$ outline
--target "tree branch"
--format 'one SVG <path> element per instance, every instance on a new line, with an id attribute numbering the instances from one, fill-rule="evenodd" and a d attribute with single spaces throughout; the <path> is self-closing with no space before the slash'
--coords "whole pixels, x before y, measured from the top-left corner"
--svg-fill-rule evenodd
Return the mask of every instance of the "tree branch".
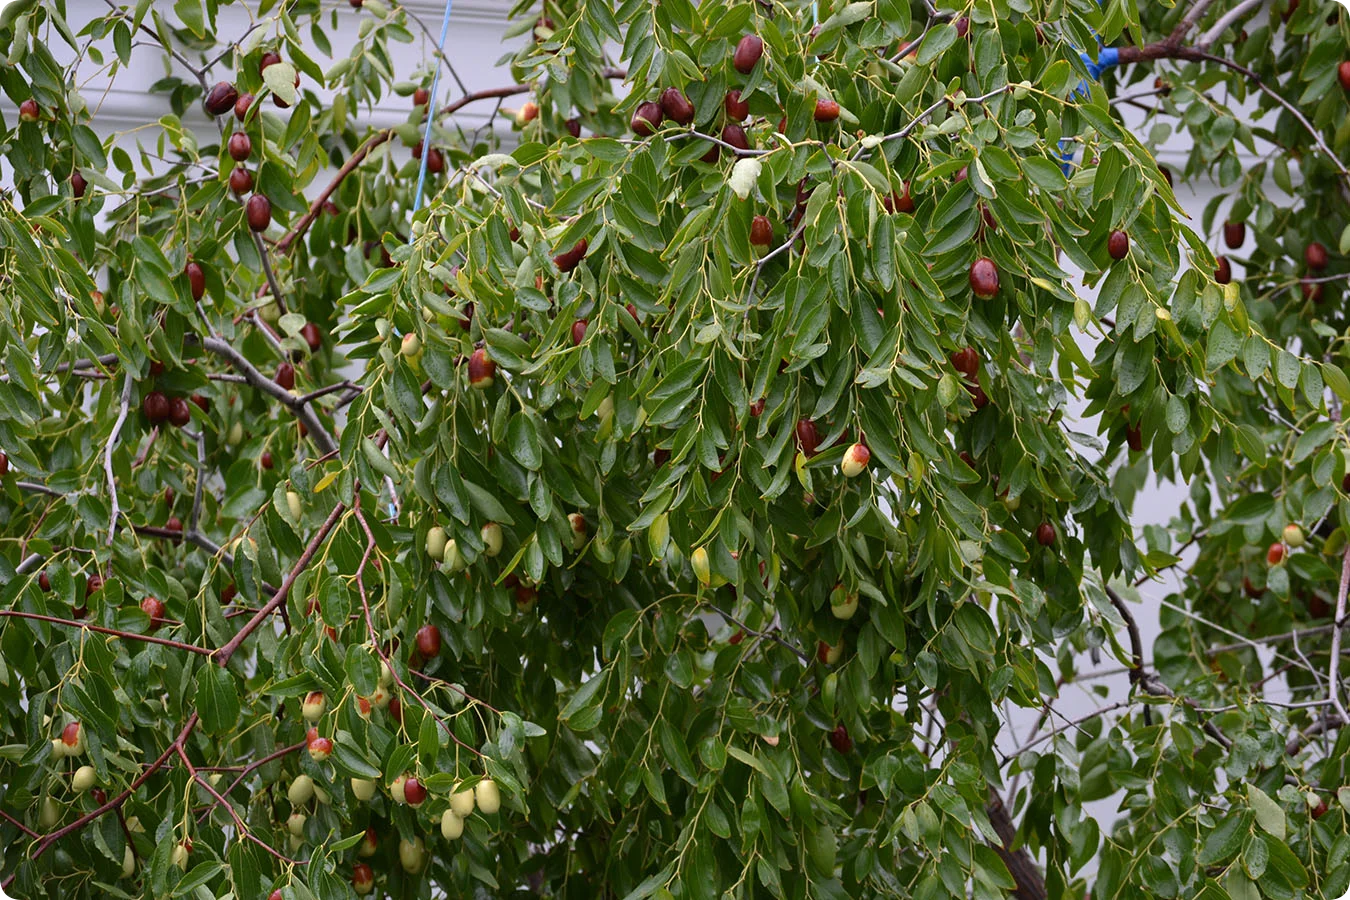
<path id="1" fill-rule="evenodd" d="M 1350 721 L 1350 717 L 1341 701 L 1341 687 L 1339 677 L 1339 670 L 1342 638 L 1346 615 L 1347 594 L 1350 589 L 1350 547 L 1347 548 L 1342 558 L 1342 568 L 1334 617 L 1328 674 L 1329 699 L 1341 721 Z"/>
<path id="2" fill-rule="evenodd" d="M 105 447 L 104 466 L 111 498 L 111 505 L 109 531 L 106 543 L 109 547 L 113 542 L 116 531 L 116 525 L 120 510 L 115 475 L 112 464 L 112 456 L 119 439 L 122 427 L 128 415 L 131 394 L 134 380 L 132 372 L 126 371 L 120 400 L 119 413 L 114 423 L 112 432 Z"/>
<path id="3" fill-rule="evenodd" d="M 344 163 L 325 188 L 316 196 L 309 209 L 276 244 L 276 251 L 285 254 L 316 220 L 326 202 L 350 173 L 359 166 L 376 147 L 390 140 L 393 136 L 392 129 L 372 134 Z M 487 99 L 498 99 L 533 91 L 535 86 L 528 84 L 514 84 L 467 94 L 448 104 L 435 113 L 438 118 L 447 116 L 472 103 Z M 623 79 L 628 75 L 625 69 L 608 68 L 601 73 L 609 79 Z"/>
<path id="4" fill-rule="evenodd" d="M 311 538 L 301 555 L 271 599 L 250 619 L 230 641 L 212 653 L 214 660 L 222 667 L 226 666 L 233 655 L 252 632 L 284 602 L 294 582 L 312 560 L 319 547 L 331 532 L 346 509 L 344 504 L 338 503 L 318 530 Z"/>
<path id="5" fill-rule="evenodd" d="M 146 781 L 166 763 L 177 747 L 181 746 L 198 722 L 198 714 L 194 712 L 176 738 L 155 761 L 150 764 L 122 793 L 66 826 L 43 837 L 31 854 L 31 859 L 37 859 L 57 840 L 82 828 L 87 824 L 110 810 L 118 808 Z"/>
<path id="6" fill-rule="evenodd" d="M 205 349 L 229 361 L 233 367 L 239 371 L 250 385 L 268 394 L 286 406 L 305 427 L 321 453 L 330 453 L 338 449 L 335 441 L 319 421 L 315 413 L 287 390 L 263 374 L 238 351 L 221 339 L 206 337 L 201 339 Z"/>
<path id="7" fill-rule="evenodd" d="M 1004 862 L 1017 884 L 1014 895 L 1019 900 L 1048 900 L 1044 878 L 1037 865 L 1024 847 L 1013 850 L 1017 832 L 1006 807 L 995 791 L 990 787 L 985 811 L 1000 840 L 1000 844 L 989 842 L 991 846 Z"/>
<path id="8" fill-rule="evenodd" d="M 1220 17 L 1211 28 L 1204 33 L 1196 42 L 1196 47 L 1203 51 L 1208 51 L 1215 41 L 1230 27 L 1248 13 L 1263 5 L 1268 0 L 1244 0 L 1244 1 Z"/>
<path id="9" fill-rule="evenodd" d="M 376 652 L 393 678 L 398 687 L 414 698 L 445 732 L 456 745 L 481 758 L 483 754 L 476 748 L 466 743 L 440 718 L 421 694 L 406 684 L 392 665 L 382 645 L 375 627 L 363 579 L 365 567 L 376 544 L 375 539 L 360 509 L 359 484 L 354 492 L 358 498 L 353 511 L 367 538 L 366 546 L 356 572 L 356 580 L 369 636 Z"/>
<path id="10" fill-rule="evenodd" d="M 195 645 L 168 639 L 126 631 L 50 616 L 13 610 L 0 610 L 0 618 L 11 617 L 41 621 L 108 635 L 118 638 L 162 645 L 201 655 L 212 655 L 212 650 Z"/>

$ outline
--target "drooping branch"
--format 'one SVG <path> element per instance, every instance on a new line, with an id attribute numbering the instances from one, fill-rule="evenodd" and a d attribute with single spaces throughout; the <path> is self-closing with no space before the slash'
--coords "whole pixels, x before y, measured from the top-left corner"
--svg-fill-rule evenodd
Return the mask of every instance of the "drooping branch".
<path id="1" fill-rule="evenodd" d="M 1331 150 L 1321 134 L 1296 105 L 1271 88 L 1257 73 L 1245 66 L 1230 59 L 1213 54 L 1199 47 L 1182 45 L 1174 36 L 1164 40 L 1142 46 L 1129 46 L 1118 48 L 1118 64 L 1122 65 L 1168 59 L 1213 63 L 1229 69 L 1242 75 L 1256 88 L 1271 98 L 1295 118 L 1346 182 L 1350 182 L 1350 171 Z"/>
<path id="2" fill-rule="evenodd" d="M 207 778 L 203 776 L 191 762 L 182 745 L 177 743 L 175 750 L 188 771 L 190 778 L 205 789 L 214 798 L 216 803 L 223 803 L 235 823 L 237 835 L 255 844 L 283 863 L 291 865 L 305 865 L 308 861 L 299 861 L 288 858 L 253 834 L 251 830 L 230 804 L 218 793 Z"/>
<path id="3" fill-rule="evenodd" d="M 229 803 L 226 799 L 231 792 L 249 776 L 253 771 L 274 760 L 306 748 L 306 742 L 302 741 L 278 750 L 245 766 L 227 788 L 219 794 L 213 794 L 216 798 L 199 817 L 196 823 L 200 826 L 219 803 Z"/>
<path id="4" fill-rule="evenodd" d="M 178 735 L 156 760 L 149 765 L 122 793 L 71 823 L 43 837 L 31 853 L 31 859 L 37 859 L 54 843 L 67 835 L 79 830 L 89 823 L 111 810 L 119 808 L 138 788 L 163 766 L 193 731 L 199 720 L 198 714 L 194 712 Z"/>
<path id="5" fill-rule="evenodd" d="M 355 491 L 357 498 L 353 511 L 367 538 L 365 549 L 356 572 L 356 580 L 369 636 L 374 647 L 388 672 L 392 675 L 395 683 L 402 691 L 412 696 L 435 721 L 455 744 L 480 758 L 484 755 L 476 748 L 464 742 L 440 717 L 424 698 L 401 679 L 382 646 L 378 633 L 375 627 L 363 579 L 365 568 L 376 545 L 374 536 L 360 509 L 358 484 Z"/>

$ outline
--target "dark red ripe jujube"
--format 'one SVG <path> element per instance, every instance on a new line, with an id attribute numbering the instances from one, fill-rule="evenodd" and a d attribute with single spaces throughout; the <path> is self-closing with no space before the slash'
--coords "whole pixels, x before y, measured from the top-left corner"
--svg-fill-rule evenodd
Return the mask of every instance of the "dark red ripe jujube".
<path id="1" fill-rule="evenodd" d="M 997 267 L 993 260 L 986 257 L 980 257 L 972 263 L 969 272 L 969 283 L 976 296 L 982 299 L 990 299 L 998 293 L 999 287 L 999 276 Z"/>
<path id="2" fill-rule="evenodd" d="M 142 411 L 148 420 L 154 425 L 168 418 L 170 413 L 170 404 L 168 399 L 162 392 L 152 391 L 143 398 L 142 405 Z"/>
<path id="3" fill-rule="evenodd" d="M 668 87 L 660 96 L 660 106 L 664 114 L 679 125 L 689 125 L 695 119 L 695 108 L 682 91 L 674 87 Z"/>
<path id="4" fill-rule="evenodd" d="M 50 580 L 47 572 L 44 570 L 39 574 L 38 581 L 40 589 L 44 592 L 50 592 L 51 588 Z"/>
<path id="5" fill-rule="evenodd" d="M 308 345 L 312 352 L 317 352 L 322 344 L 322 333 L 316 324 L 312 322 L 306 322 L 301 331 L 301 335 Z"/>
<path id="6" fill-rule="evenodd" d="M 441 633 L 436 625 L 428 623 L 421 627 L 417 632 L 415 638 L 417 649 L 424 659 L 430 659 L 435 657 L 440 653 L 442 642 Z"/>
<path id="7" fill-rule="evenodd" d="M 764 398 L 759 398 L 751 403 L 749 407 L 750 416 L 757 418 L 761 416 L 765 408 L 766 402 Z"/>
<path id="8" fill-rule="evenodd" d="M 951 354 L 950 359 L 954 369 L 971 379 L 977 378 L 979 366 L 979 354 L 971 347 L 965 347 Z"/>
<path id="9" fill-rule="evenodd" d="M 1108 253 L 1112 259 L 1118 261 L 1123 259 L 1129 254 L 1129 238 L 1127 233 L 1122 230 L 1114 230 L 1109 234 L 1108 241 Z"/>
<path id="10" fill-rule="evenodd" d="M 427 171 L 431 174 L 441 174 L 444 170 L 444 157 L 442 151 L 433 147 L 428 153 L 426 163 Z"/>
<path id="11" fill-rule="evenodd" d="M 740 150 L 750 150 L 750 145 L 747 136 L 743 128 L 737 124 L 728 124 L 722 129 L 721 139 L 727 144 Z"/>
<path id="12" fill-rule="evenodd" d="M 231 173 L 229 177 L 229 183 L 231 191 L 237 195 L 242 195 L 251 191 L 253 187 L 253 179 L 251 173 L 246 169 L 242 167 L 237 167 Z"/>
<path id="13" fill-rule="evenodd" d="M 271 470 L 274 465 L 272 454 L 268 451 L 264 451 L 260 457 L 260 465 L 265 470 Z"/>
<path id="14" fill-rule="evenodd" d="M 1305 299 L 1315 303 L 1320 303 L 1322 299 L 1324 287 L 1322 282 L 1315 281 L 1305 275 L 1300 282 L 1300 286 L 1302 294 Z"/>
<path id="15" fill-rule="evenodd" d="M 204 412 L 210 412 L 210 402 L 208 398 L 202 395 L 194 393 L 189 398 L 190 402 L 196 405 Z"/>
<path id="16" fill-rule="evenodd" d="M 830 744 L 835 750 L 841 754 L 848 754 L 853 749 L 853 743 L 846 727 L 841 724 L 831 731 L 829 738 Z"/>
<path id="17" fill-rule="evenodd" d="M 907 180 L 903 185 L 902 193 L 893 193 L 883 200 L 883 205 L 889 213 L 901 212 L 909 214 L 914 212 L 915 207 L 910 190 L 910 184 Z"/>
<path id="18" fill-rule="evenodd" d="M 234 105 L 234 114 L 237 120 L 241 122 L 245 121 L 249 110 L 254 102 L 255 96 L 249 92 L 239 95 Z"/>
<path id="19" fill-rule="evenodd" d="M 566 120 L 564 124 L 567 131 L 574 138 L 580 138 L 581 134 L 581 124 L 579 119 L 574 117 Z"/>
<path id="20" fill-rule="evenodd" d="M 819 443 L 819 435 L 815 424 L 811 419 L 803 418 L 796 423 L 795 430 L 798 445 L 802 453 L 809 458 L 816 454 Z"/>
<path id="21" fill-rule="evenodd" d="M 104 585 L 104 578 L 100 575 L 96 573 L 89 576 L 86 585 L 85 593 L 86 599 L 101 590 Z"/>
<path id="22" fill-rule="evenodd" d="M 652 135 L 661 124 L 664 117 L 661 105 L 652 101 L 647 101 L 640 104 L 634 112 L 630 122 L 630 126 L 633 132 L 642 138 Z"/>
<path id="23" fill-rule="evenodd" d="M 165 607 L 162 601 L 154 597 L 147 596 L 140 603 L 140 607 L 145 614 L 149 616 L 151 620 L 150 626 L 151 632 L 157 629 L 164 623 Z"/>
<path id="24" fill-rule="evenodd" d="M 1126 439 L 1128 447 L 1131 451 L 1138 452 L 1143 449 L 1143 443 L 1141 426 L 1137 424 L 1127 426 L 1126 433 Z"/>
<path id="25" fill-rule="evenodd" d="M 1036 534 L 1036 539 L 1039 544 L 1043 546 L 1050 546 L 1056 541 L 1057 533 L 1055 528 L 1050 522 L 1043 522 L 1037 527 Z"/>
<path id="26" fill-rule="evenodd" d="M 1231 265 L 1225 256 L 1220 255 L 1216 259 L 1216 268 L 1214 274 L 1215 281 L 1219 284 L 1227 284 L 1231 282 Z"/>
<path id="27" fill-rule="evenodd" d="M 165 530 L 172 532 L 181 532 L 183 527 L 181 520 L 178 517 L 174 516 L 168 519 L 165 524 Z"/>
<path id="28" fill-rule="evenodd" d="M 207 113 L 213 116 L 219 116 L 233 110 L 239 95 L 234 85 L 228 82 L 223 81 L 217 83 L 208 90 L 204 100 L 204 107 Z"/>
<path id="29" fill-rule="evenodd" d="M 414 90 L 413 101 L 414 105 L 419 107 L 427 105 L 429 102 L 429 93 L 427 89 L 423 88 L 418 88 Z"/>
<path id="30" fill-rule="evenodd" d="M 757 215 L 752 218 L 750 233 L 750 241 L 753 246 L 766 247 L 770 245 L 773 237 L 773 229 L 770 220 L 762 215 Z"/>
<path id="31" fill-rule="evenodd" d="M 970 27 L 970 19 L 963 16 L 956 21 L 955 26 L 957 37 L 964 38 L 968 35 Z"/>
<path id="32" fill-rule="evenodd" d="M 260 75 L 270 66 L 281 62 L 281 56 L 275 51 L 270 50 L 263 53 L 260 59 L 259 66 L 259 73 Z"/>
<path id="33" fill-rule="evenodd" d="M 245 132 L 235 132 L 230 136 L 227 146 L 228 153 L 235 161 L 240 162 L 247 160 L 251 154 L 252 150 L 251 138 Z"/>
<path id="34" fill-rule="evenodd" d="M 818 122 L 831 122 L 837 120 L 840 114 L 840 106 L 834 99 L 818 99 L 815 106 L 814 119 Z"/>
<path id="35" fill-rule="evenodd" d="M 751 34 L 743 37 L 737 45 L 733 54 L 733 64 L 737 71 L 743 74 L 750 74 L 763 56 L 763 40 L 756 35 Z"/>
<path id="36" fill-rule="evenodd" d="M 576 243 L 571 249 L 555 256 L 554 263 L 562 272 L 570 272 L 576 268 L 585 256 L 588 249 L 588 241 L 583 238 Z"/>
<path id="37" fill-rule="evenodd" d="M 293 389 L 295 384 L 295 371 L 293 365 L 288 362 L 282 362 L 278 368 L 274 379 L 278 385 L 287 390 Z"/>
<path id="38" fill-rule="evenodd" d="M 1311 242 L 1305 249 L 1305 262 L 1310 270 L 1315 271 L 1319 271 L 1323 270 L 1327 267 L 1329 259 L 1327 250 L 1325 246 L 1319 242 Z"/>
<path id="39" fill-rule="evenodd" d="M 76 199 L 80 199 L 85 195 L 87 188 L 87 181 L 77 169 L 71 174 L 70 182 L 72 189 L 72 196 Z"/>
<path id="40" fill-rule="evenodd" d="M 271 224 L 271 202 L 264 194 L 253 194 L 246 203 L 246 216 L 249 228 L 255 232 L 265 231 Z"/>
<path id="41" fill-rule="evenodd" d="M 1246 232 L 1245 223 L 1238 221 L 1225 221 L 1223 228 L 1223 233 L 1224 241 L 1227 247 L 1232 250 L 1236 250 L 1242 247 L 1245 242 Z"/>
<path id="42" fill-rule="evenodd" d="M 1350 60 L 1341 62 L 1338 66 L 1337 72 L 1339 83 L 1343 90 L 1350 91 Z"/>
<path id="43" fill-rule="evenodd" d="M 191 294 L 194 300 L 200 300 L 204 294 L 205 290 L 205 280 L 204 273 L 201 267 L 198 263 L 190 261 L 185 266 L 184 272 L 189 282 Z"/>
<path id="44" fill-rule="evenodd" d="M 584 341 L 588 326 L 588 320 L 581 318 L 574 321 L 571 327 L 571 338 L 574 345 L 579 345 Z"/>
<path id="45" fill-rule="evenodd" d="M 191 420 L 191 416 L 188 401 L 181 397 L 174 397 L 170 402 L 170 408 L 169 419 L 170 423 L 176 427 L 185 427 Z"/>
<path id="46" fill-rule="evenodd" d="M 749 114 L 748 102 L 741 99 L 741 90 L 733 89 L 726 94 L 724 101 L 724 110 L 728 119 L 735 122 L 742 122 Z"/>

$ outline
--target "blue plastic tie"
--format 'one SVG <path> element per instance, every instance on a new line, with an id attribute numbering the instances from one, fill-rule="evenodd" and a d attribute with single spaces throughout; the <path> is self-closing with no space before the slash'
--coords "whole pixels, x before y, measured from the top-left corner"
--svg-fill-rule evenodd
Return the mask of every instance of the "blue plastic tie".
<path id="1" fill-rule="evenodd" d="M 1099 48 L 1098 58 L 1094 60 L 1086 53 L 1080 53 L 1080 57 L 1087 68 L 1092 81 L 1099 80 L 1102 73 L 1118 64 L 1119 48 Z M 1059 145 L 1061 156 L 1061 168 L 1066 176 L 1070 176 L 1074 154 L 1073 141 L 1061 138 Z M 1074 91 L 1074 95 L 1085 99 L 1091 91 L 1087 80 L 1082 80 Z"/>

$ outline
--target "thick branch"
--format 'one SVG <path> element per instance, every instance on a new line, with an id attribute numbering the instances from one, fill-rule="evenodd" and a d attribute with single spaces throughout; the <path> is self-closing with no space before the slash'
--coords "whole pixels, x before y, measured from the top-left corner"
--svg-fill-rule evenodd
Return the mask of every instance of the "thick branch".
<path id="1" fill-rule="evenodd" d="M 295 581 L 308 565 L 321 545 L 336 525 L 346 508 L 344 504 L 338 503 L 320 528 L 311 538 L 304 551 L 273 596 L 240 630 L 232 639 L 213 653 L 213 657 L 218 664 L 224 667 L 239 647 L 256 628 L 280 606 L 284 603 L 291 588 Z"/>
<path id="2" fill-rule="evenodd" d="M 1044 878 L 1038 867 L 1025 848 L 1013 849 L 1016 835 L 1016 828 L 1003 802 L 991 787 L 985 811 L 1000 839 L 1001 845 L 989 843 L 1007 866 L 1017 885 L 1014 895 L 1019 900 L 1048 900 Z"/>
<path id="3" fill-rule="evenodd" d="M 319 421 L 313 410 L 277 383 L 263 374 L 227 342 L 217 338 L 206 337 L 201 340 L 205 349 L 227 360 L 245 379 L 251 386 L 268 394 L 287 407 L 306 428 L 321 453 L 329 453 L 337 450 L 336 442 Z"/>

